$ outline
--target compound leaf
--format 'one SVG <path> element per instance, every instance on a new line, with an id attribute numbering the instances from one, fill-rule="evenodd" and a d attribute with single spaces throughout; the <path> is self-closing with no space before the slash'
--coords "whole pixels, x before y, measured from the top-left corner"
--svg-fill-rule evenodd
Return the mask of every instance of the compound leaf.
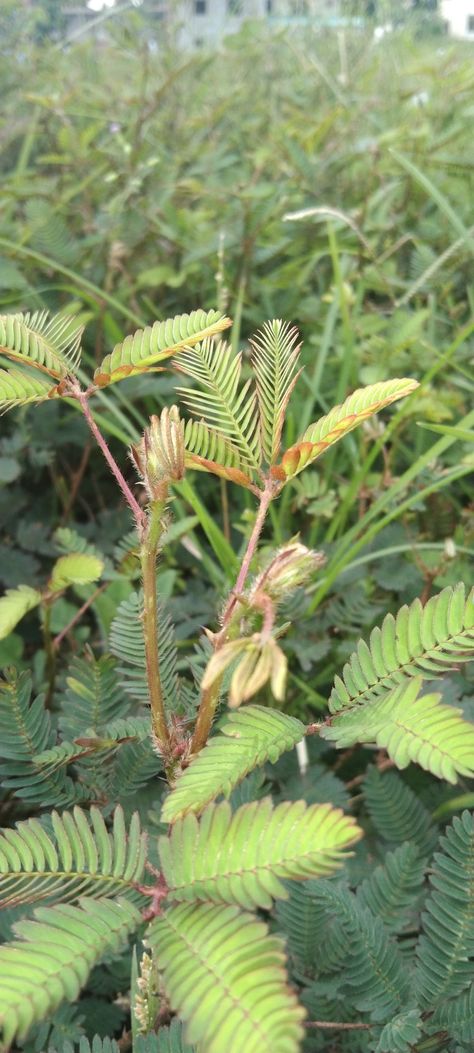
<path id="1" fill-rule="evenodd" d="M 334 713 L 347 706 L 361 705 L 373 700 L 409 678 L 419 676 L 429 680 L 442 675 L 459 663 L 467 661 L 474 656 L 474 588 L 466 599 L 464 585 L 460 583 L 453 587 L 449 586 L 428 601 L 424 608 L 418 598 L 410 606 L 404 605 L 395 617 L 389 613 L 380 627 L 376 627 L 371 633 L 369 646 L 362 640 L 344 667 L 342 677 L 336 677 L 329 703 L 330 712 Z"/>
<path id="2" fill-rule="evenodd" d="M 303 1035 L 302 1019 L 304 1014 L 287 982 L 283 941 L 268 934 L 267 926 L 250 914 L 241 912 L 234 906 L 185 903 L 169 909 L 164 915 L 153 922 L 148 937 L 163 978 L 165 989 L 172 1007 L 186 1023 L 185 1039 L 209 1053 L 284 1053 L 298 1053 Z"/>
<path id="3" fill-rule="evenodd" d="M 472 958 L 474 954 L 474 815 L 466 811 L 460 817 L 456 816 L 440 841 L 442 851 L 435 854 L 431 881 L 432 891 L 426 902 L 426 909 L 422 917 L 423 930 L 418 947 L 418 962 L 415 977 L 419 1002 L 423 1008 L 437 1006 L 442 998 L 457 996 L 472 982 Z"/>
<path id="4" fill-rule="evenodd" d="M 296 476 L 307 466 L 311 464 L 329 448 L 368 418 L 393 402 L 412 393 L 419 385 L 414 379 L 402 378 L 379 383 L 354 391 L 342 404 L 335 407 L 325 416 L 308 427 L 297 443 L 285 451 L 280 465 L 277 466 L 277 478 L 286 481 Z"/>
<path id="5" fill-rule="evenodd" d="M 128 937 L 140 925 L 141 915 L 134 905 L 125 901 L 96 900 L 82 899 L 79 906 L 65 905 L 38 908 L 32 920 L 21 920 L 13 926 L 19 939 L 0 948 L 0 1025 L 5 1045 L 9 1047 L 15 1037 L 24 1038 L 32 1025 L 50 1015 L 65 999 L 72 1001 L 77 998 L 93 966 L 107 953 L 116 953 L 122 948 Z"/>
<path id="6" fill-rule="evenodd" d="M 67 902 L 76 900 L 81 896 L 94 897 L 124 896 L 133 902 L 143 902 L 143 898 L 136 888 L 136 883 L 142 881 L 146 857 L 146 835 L 141 833 L 138 813 L 134 814 L 127 830 L 122 809 L 119 805 L 114 812 L 112 832 L 108 831 L 99 809 L 93 806 L 88 815 L 77 806 L 72 812 L 52 813 L 52 832 L 48 833 L 38 819 L 34 818 L 18 823 L 13 830 L 8 829 L 0 832 L 0 907 L 4 909 L 35 903 L 43 899 Z"/>
<path id="7" fill-rule="evenodd" d="M 410 762 L 415 762 L 433 774 L 455 784 L 459 775 L 474 776 L 474 726 L 462 719 L 462 710 L 440 703 L 440 694 L 420 695 L 422 683 L 421 678 L 415 678 L 397 686 L 385 696 L 363 706 L 357 705 L 334 716 L 332 724 L 321 729 L 322 737 L 335 743 L 341 749 L 358 743 L 373 742 L 386 750 L 399 769 L 406 768 Z"/>
<path id="8" fill-rule="evenodd" d="M 12 368 L 12 369 L 0 369 L 0 414 L 21 405 L 41 402 L 52 396 L 56 389 L 56 385 L 51 386 L 47 381 L 40 377 L 31 375 L 21 370 Z"/>
<path id="9" fill-rule="evenodd" d="M 176 785 L 164 802 L 162 814 L 163 822 L 172 822 L 190 812 L 198 813 L 221 793 L 227 796 L 248 772 L 270 760 L 273 764 L 283 752 L 292 748 L 304 736 L 305 728 L 301 722 L 283 713 L 258 706 L 246 706 L 245 708 L 226 717 L 216 736 L 212 737 L 178 778 Z"/>
<path id="10" fill-rule="evenodd" d="M 111 353 L 106 356 L 94 374 L 94 382 L 100 387 L 104 387 L 128 377 L 152 370 L 162 361 L 177 353 L 179 350 L 211 337 L 219 333 L 231 324 L 230 320 L 217 311 L 196 310 L 167 320 L 155 322 L 153 326 L 138 330 L 116 345 Z"/>
<path id="11" fill-rule="evenodd" d="M 70 316 L 61 315 L 51 315 L 46 311 L 40 311 L 33 314 L 16 314 L 0 316 L 0 354 L 19 362 L 33 367 L 59 380 L 71 373 L 75 373 L 79 365 L 82 328 L 73 327 Z"/>
<path id="12" fill-rule="evenodd" d="M 258 471 L 261 455 L 259 423 L 256 393 L 249 379 L 241 388 L 240 381 L 243 358 L 223 341 L 216 343 L 209 339 L 195 347 L 187 348 L 175 357 L 175 366 L 178 371 L 198 382 L 199 388 L 178 388 L 178 393 L 185 404 L 198 419 L 203 419 L 209 427 L 218 431 L 238 450 L 242 466 Z"/>
<path id="13" fill-rule="evenodd" d="M 246 909 L 257 907 L 270 909 L 274 898 L 287 898 L 288 893 L 281 879 L 302 879 L 332 874 L 344 861 L 343 851 L 360 838 L 361 833 L 353 818 L 328 805 L 312 805 L 307 807 L 303 801 L 286 802 L 273 807 L 270 797 L 243 805 L 233 815 L 228 801 L 210 805 L 203 813 L 199 821 L 192 813 L 174 823 L 170 836 L 160 838 L 159 845 L 161 863 L 170 896 L 178 900 L 207 900 L 213 902 L 235 904 Z"/>
<path id="14" fill-rule="evenodd" d="M 297 330 L 281 320 L 274 320 L 266 323 L 250 342 L 252 349 L 252 366 L 255 374 L 263 454 L 270 465 L 274 464 L 279 452 L 282 428 L 284 423 L 285 413 L 291 393 L 298 377 L 297 368 L 299 351 Z"/>

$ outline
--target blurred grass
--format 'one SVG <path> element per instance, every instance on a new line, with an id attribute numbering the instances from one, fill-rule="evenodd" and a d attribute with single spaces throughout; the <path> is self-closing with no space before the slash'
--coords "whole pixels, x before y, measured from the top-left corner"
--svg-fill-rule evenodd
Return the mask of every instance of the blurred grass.
<path id="1" fill-rule="evenodd" d="M 278 543 L 300 529 L 305 538 L 330 551 L 326 579 L 312 601 L 313 608 L 366 544 L 397 518 L 412 521 L 430 495 L 450 489 L 445 501 L 457 513 L 468 503 L 464 480 L 469 471 L 468 448 L 460 446 L 472 403 L 472 254 L 473 250 L 472 47 L 437 36 L 422 38 L 403 28 L 374 44 L 370 30 L 346 30 L 344 71 L 335 34 L 267 32 L 253 25 L 211 53 L 179 54 L 171 45 L 159 52 L 152 41 L 156 29 L 138 10 L 99 20 L 88 31 L 50 42 L 7 2 L 0 73 L 4 110 L 0 198 L 0 303 L 4 310 L 45 308 L 68 310 L 87 322 L 85 365 L 90 369 L 122 334 L 154 319 L 217 302 L 234 317 L 232 340 L 236 350 L 266 317 L 284 317 L 297 323 L 304 339 L 304 375 L 293 398 L 287 424 L 288 441 L 358 385 L 408 373 L 421 381 L 421 392 L 393 414 L 385 430 L 358 430 L 318 463 L 320 493 L 336 492 L 336 509 L 329 519 L 312 512 L 311 494 L 297 499 L 291 487 L 272 510 L 272 529 Z M 180 509 L 193 508 L 217 566 L 216 582 L 232 577 L 248 502 L 229 486 L 231 537 L 219 489 L 207 480 L 188 478 L 182 491 Z M 147 416 L 174 394 L 171 378 L 137 378 L 99 396 L 95 411 L 104 431 L 123 444 L 135 439 Z M 416 422 L 459 428 L 437 440 Z M 458 515 L 458 544 L 469 543 L 470 525 Z M 419 523 L 425 541 L 439 542 L 436 523 L 429 529 Z"/>

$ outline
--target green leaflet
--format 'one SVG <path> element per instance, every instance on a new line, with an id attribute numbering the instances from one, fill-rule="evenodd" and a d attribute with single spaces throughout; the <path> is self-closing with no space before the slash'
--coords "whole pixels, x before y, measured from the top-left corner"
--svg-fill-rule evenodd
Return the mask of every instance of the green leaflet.
<path id="1" fill-rule="evenodd" d="M 99 809 L 93 806 L 88 815 L 77 806 L 72 812 L 52 813 L 52 833 L 48 834 L 37 818 L 18 823 L 15 829 L 0 832 L 0 902 L 2 909 L 35 903 L 43 899 L 67 902 L 77 900 L 79 896 L 97 897 L 124 896 L 132 902 L 143 903 L 143 898 L 135 887 L 143 878 L 146 855 L 146 837 L 141 831 L 138 813 L 134 813 L 127 830 L 122 809 L 119 805 L 114 812 L 112 832 L 108 831 Z"/>
<path id="2" fill-rule="evenodd" d="M 440 1005 L 435 1011 L 430 1021 L 430 1030 L 447 1031 L 451 1037 L 456 1040 L 470 1045 L 474 1044 L 474 982 L 470 987 L 455 998 Z"/>
<path id="3" fill-rule="evenodd" d="M 336 884 L 322 880 L 318 883 L 317 896 L 335 915 L 344 928 L 348 937 L 347 956 L 344 972 L 344 982 L 349 985 L 354 1006 L 360 1010 L 369 1012 L 374 1021 L 385 1022 L 408 1004 L 410 993 L 410 983 L 397 945 L 388 935 L 380 918 L 374 917 L 370 911 L 360 906 L 353 894 Z"/>
<path id="4" fill-rule="evenodd" d="M 135 906 L 124 901 L 113 902 L 106 899 L 94 900 L 82 899 L 79 906 L 64 905 L 38 908 L 33 920 L 21 920 L 14 927 L 19 939 L 0 948 L 0 1024 L 5 1045 L 9 1047 L 15 1037 L 23 1038 L 32 1024 L 54 1011 L 65 998 L 72 1001 L 78 997 L 92 967 L 106 954 L 119 951 L 129 936 L 140 924 L 141 916 Z"/>
<path id="5" fill-rule="evenodd" d="M 285 714 L 258 706 L 247 706 L 240 711 L 227 715 L 217 733 L 197 755 L 179 777 L 174 788 L 164 801 L 162 813 L 163 822 L 172 822 L 189 812 L 199 813 L 211 801 L 221 793 L 227 796 L 248 772 L 270 760 L 273 764 L 285 750 L 289 750 L 304 736 L 305 728 L 301 722 Z"/>
<path id="6" fill-rule="evenodd" d="M 468 960 L 474 956 L 474 815 L 466 811 L 459 817 L 455 817 L 440 840 L 441 852 L 435 854 L 431 881 L 432 891 L 426 902 L 425 912 L 422 917 L 423 933 L 420 938 L 417 955 L 418 961 L 415 978 L 419 1001 L 422 1007 L 436 1007 L 442 998 L 459 995 L 472 979 L 472 962 Z"/>
<path id="7" fill-rule="evenodd" d="M 81 1037 L 77 1051 L 70 1042 L 66 1041 L 63 1046 L 62 1053 L 120 1053 L 120 1048 L 115 1040 L 107 1037 L 102 1038 L 96 1034 L 90 1043 L 85 1036 Z"/>
<path id="8" fill-rule="evenodd" d="M 31 610 L 38 606 L 41 601 L 41 593 L 34 589 L 26 585 L 20 585 L 17 589 L 11 590 L 7 590 L 6 594 L 0 599 L 0 639 L 4 639 L 10 634 L 25 615 Z"/>
<path id="9" fill-rule="evenodd" d="M 413 1008 L 402 1012 L 384 1026 L 374 1053 L 409 1053 L 420 1036 L 422 1024 L 420 1010 Z"/>
<path id="10" fill-rule="evenodd" d="M 137 1035 L 133 1046 L 134 1053 L 194 1053 L 195 1048 L 186 1042 L 183 1035 L 183 1026 L 176 1018 L 171 1021 L 170 1027 L 160 1027 L 159 1032 L 155 1034 L 151 1032 L 145 1035 Z"/>
<path id="11" fill-rule="evenodd" d="M 44 699 L 40 696 L 31 704 L 31 677 L 29 673 L 18 674 L 14 671 L 0 682 L 0 731 L 1 751 L 0 772 L 3 787 L 9 789 L 18 797 L 34 805 L 65 807 L 89 797 L 85 788 L 71 780 L 63 770 L 47 770 L 38 756 L 55 746 L 56 738 L 51 726 L 51 717 L 44 705 Z"/>
<path id="12" fill-rule="evenodd" d="M 129 707 L 129 701 L 118 683 L 116 664 L 112 656 L 106 655 L 96 658 L 89 653 L 82 658 L 74 657 L 69 666 L 66 679 L 67 688 L 60 702 L 59 725 L 63 738 L 72 740 L 85 734 L 99 734 L 106 725 L 124 716 Z"/>
<path id="13" fill-rule="evenodd" d="M 185 433 L 186 465 L 192 468 L 209 472 L 244 486 L 248 488 L 250 481 L 248 463 L 243 457 L 240 450 L 223 434 L 215 429 L 210 427 L 202 420 L 194 420 L 190 419 L 186 422 Z"/>
<path id="14" fill-rule="evenodd" d="M 416 762 L 423 768 L 452 783 L 456 782 L 459 775 L 474 776 L 474 726 L 462 719 L 462 711 L 451 706 L 441 704 L 439 694 L 421 695 L 422 679 L 418 677 L 399 685 L 385 696 L 363 706 L 359 705 L 333 716 L 332 725 L 321 728 L 321 736 L 342 748 L 358 743 L 373 742 L 385 749 L 400 769 L 406 768 L 410 762 Z"/>
<path id="15" fill-rule="evenodd" d="M 335 407 L 324 417 L 309 426 L 297 442 L 285 452 L 278 468 L 284 481 L 293 478 L 307 466 L 311 464 L 329 448 L 368 418 L 393 402 L 412 393 L 418 386 L 417 381 L 405 378 L 378 383 L 355 391 L 342 404 Z"/>
<path id="16" fill-rule="evenodd" d="M 82 328 L 77 328 L 69 316 L 56 314 L 51 317 L 47 311 L 40 311 L 33 314 L 16 314 L 0 316 L 0 355 L 4 355 L 26 365 L 34 367 L 59 380 L 69 373 L 75 373 L 79 365 Z"/>
<path id="17" fill-rule="evenodd" d="M 132 592 L 118 607 L 110 629 L 109 644 L 111 652 L 121 663 L 116 670 L 121 679 L 121 685 L 126 693 L 135 701 L 145 704 L 149 701 L 146 672 L 145 650 L 141 615 L 143 606 L 143 594 L 138 592 Z M 183 691 L 177 672 L 177 650 L 174 629 L 169 616 L 165 614 L 159 605 L 158 619 L 159 623 L 159 650 L 161 682 L 165 703 L 170 710 L 177 712 Z"/>
<path id="18" fill-rule="evenodd" d="M 157 364 L 175 354 L 181 349 L 211 337 L 219 333 L 231 324 L 230 320 L 217 311 L 196 310 L 188 314 L 183 314 L 136 331 L 115 346 L 112 352 L 106 356 L 94 373 L 94 381 L 101 388 L 130 376 L 138 374 L 154 368 Z"/>
<path id="19" fill-rule="evenodd" d="M 415 917 L 418 904 L 422 892 L 426 863 L 415 844 L 409 841 L 403 843 L 392 852 L 386 854 L 383 864 L 373 869 L 370 875 L 362 882 L 357 891 L 357 899 L 360 904 L 370 909 L 375 916 L 380 917 L 387 929 L 397 932 L 402 931 Z"/>
<path id="20" fill-rule="evenodd" d="M 243 805 L 233 815 L 228 802 L 207 806 L 199 821 L 192 813 L 175 822 L 169 837 L 160 837 L 159 844 L 161 865 L 171 898 L 179 900 L 208 900 L 212 902 L 235 904 L 246 909 L 257 907 L 270 909 L 274 898 L 287 898 L 288 893 L 281 879 L 300 879 L 331 874 L 343 863 L 343 851 L 360 838 L 361 832 L 352 818 L 328 805 L 312 805 L 308 807 L 301 801 L 273 806 L 270 797 Z"/>
<path id="21" fill-rule="evenodd" d="M 464 585 L 460 583 L 454 587 L 447 587 L 423 607 L 418 598 L 409 606 L 402 607 L 395 617 L 388 613 L 380 628 L 372 630 L 369 647 L 364 641 L 360 641 L 355 652 L 343 668 L 342 677 L 336 677 L 329 703 L 331 714 L 345 707 L 365 704 L 413 676 L 420 676 L 428 680 L 444 673 L 460 662 L 468 661 L 474 653 L 474 588 L 466 599 Z"/>
<path id="22" fill-rule="evenodd" d="M 269 935 L 267 926 L 250 914 L 241 912 L 234 906 L 203 904 L 181 904 L 172 908 L 151 924 L 148 937 L 162 975 L 166 992 L 173 1008 L 186 1023 L 185 1038 L 207 1053 L 298 1053 L 303 1035 L 302 1019 L 305 1014 L 287 983 L 283 942 L 277 937 Z"/>
<path id="23" fill-rule="evenodd" d="M 41 378 L 29 374 L 13 368 L 8 370 L 0 368 L 0 414 L 18 406 L 42 401 L 49 397 L 53 397 L 55 387 Z"/>
<path id="24" fill-rule="evenodd" d="M 327 905 L 318 898 L 319 881 L 316 879 L 303 882 L 287 882 L 288 899 L 278 901 L 276 905 L 276 916 L 278 928 L 285 936 L 289 957 L 295 964 L 298 971 L 302 971 L 306 977 L 332 971 L 347 960 L 347 936 L 337 917 L 327 909 Z"/>
<path id="25" fill-rule="evenodd" d="M 406 841 L 412 841 L 418 846 L 420 853 L 426 856 L 431 853 L 438 838 L 438 830 L 432 823 L 429 813 L 412 789 L 403 782 L 400 776 L 393 772 L 380 773 L 374 765 L 368 769 L 363 785 L 364 798 L 372 821 L 380 837 L 386 842 L 393 845 L 400 844 Z"/>

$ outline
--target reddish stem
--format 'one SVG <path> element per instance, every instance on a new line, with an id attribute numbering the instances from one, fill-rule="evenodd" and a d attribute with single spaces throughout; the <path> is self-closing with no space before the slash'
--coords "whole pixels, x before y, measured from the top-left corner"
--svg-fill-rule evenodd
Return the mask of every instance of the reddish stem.
<path id="1" fill-rule="evenodd" d="M 77 390 L 74 393 L 79 402 L 90 429 L 106 460 L 133 514 L 138 529 L 142 529 L 146 517 L 126 481 L 111 452 L 105 439 L 93 418 L 88 402 L 88 398 L 85 392 Z"/>

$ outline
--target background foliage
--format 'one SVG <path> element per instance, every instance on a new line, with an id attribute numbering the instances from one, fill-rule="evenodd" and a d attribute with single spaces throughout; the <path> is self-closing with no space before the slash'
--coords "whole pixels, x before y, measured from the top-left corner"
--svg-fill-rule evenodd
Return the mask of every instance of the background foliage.
<path id="1" fill-rule="evenodd" d="M 402 29 L 377 45 L 368 29 L 336 37 L 245 31 L 211 55 L 156 50 L 157 26 L 138 12 L 127 12 L 80 33 L 68 22 L 50 27 L 50 12 L 5 2 L 0 43 L 3 111 L 0 205 L 0 311 L 58 309 L 87 324 L 87 363 L 92 369 L 125 333 L 152 320 L 215 305 L 233 318 L 232 343 L 238 348 L 267 316 L 295 321 L 304 339 L 304 374 L 290 404 L 285 444 L 357 386 L 408 374 L 422 382 L 418 397 L 395 411 L 384 431 L 380 419 L 350 436 L 290 487 L 274 508 L 268 538 L 280 543 L 295 535 L 324 551 L 328 562 L 311 591 L 298 593 L 287 607 L 292 627 L 283 644 L 291 665 L 285 711 L 307 722 L 323 713 L 335 674 L 384 613 L 472 576 L 474 519 L 469 477 L 472 472 L 472 215 L 472 50 L 468 46 Z M 64 405 L 50 403 L 32 416 L 27 408 L 3 422 L 0 442 L 1 586 L 43 591 L 59 558 L 81 550 L 101 564 L 99 580 L 72 581 L 48 612 L 35 608 L 0 644 L 0 662 L 25 674 L 5 681 L 0 713 L 7 744 L 15 712 L 21 754 L 2 754 L 2 826 L 29 819 L 52 833 L 47 809 L 100 804 L 108 821 L 117 803 L 116 830 L 137 811 L 155 846 L 159 825 L 159 762 L 149 746 L 140 645 L 138 566 L 128 517 L 80 419 Z M 339 879 L 295 885 L 270 918 L 270 926 L 287 937 L 293 972 L 312 1021 L 363 1022 L 361 1030 L 307 1029 L 307 1051 L 470 1049 L 473 995 L 457 965 L 440 982 L 453 1001 L 432 1015 L 440 991 L 429 988 L 429 962 L 441 938 L 435 927 L 416 942 L 443 884 L 443 860 L 473 836 L 469 818 L 460 819 L 438 840 L 449 820 L 474 804 L 473 783 L 448 786 L 410 766 L 402 775 L 387 771 L 387 755 L 362 747 L 336 754 L 330 741 L 310 741 L 310 766 L 302 777 L 293 751 L 248 777 L 233 794 L 234 807 L 271 791 L 275 799 L 331 802 L 357 818 L 367 834 Z M 253 498 L 211 478 L 195 475 L 180 486 L 161 567 L 161 592 L 176 626 L 177 660 L 170 637 L 166 687 L 173 697 L 180 676 L 180 706 L 189 714 L 189 683 L 205 661 L 199 635 L 234 576 L 236 557 L 247 531 Z M 130 1028 L 130 950 L 94 968 L 80 1001 L 31 1030 L 25 1049 L 87 1052 L 95 1034 L 118 1038 Z M 134 377 L 99 396 L 101 423 L 119 460 L 148 417 L 174 396 L 172 376 Z M 474 717 L 469 666 L 440 680 L 443 701 Z M 422 1017 L 405 992 L 407 969 L 417 969 L 423 1008 L 435 1038 L 421 1038 Z M 137 907 L 124 859 L 114 875 L 133 913 Z M 24 901 L 2 911 L 2 936 L 28 909 Z M 186 1049 L 174 1024 L 154 1050 Z M 387 985 L 377 986 L 378 958 L 386 965 Z M 48 709 L 30 698 L 34 694 L 47 691 Z"/>

